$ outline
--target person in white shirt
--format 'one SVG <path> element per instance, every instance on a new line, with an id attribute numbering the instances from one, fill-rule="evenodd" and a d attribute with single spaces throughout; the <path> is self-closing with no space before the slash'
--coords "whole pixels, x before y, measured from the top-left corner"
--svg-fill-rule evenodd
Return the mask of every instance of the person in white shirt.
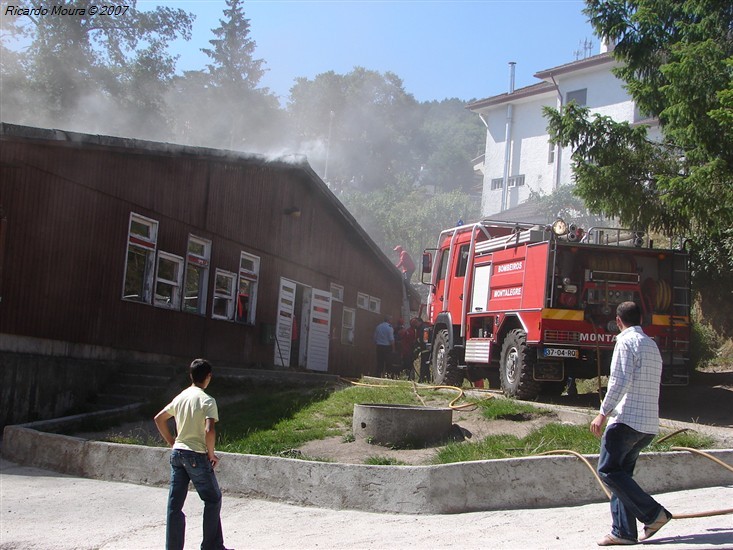
<path id="1" fill-rule="evenodd" d="M 611 532 L 598 542 L 598 546 L 631 545 L 651 537 L 672 518 L 671 514 L 660 504 L 640 487 L 633 478 L 634 469 L 640 452 L 649 445 L 659 430 L 659 395 L 663 361 L 656 343 L 641 330 L 641 310 L 635 302 L 622 302 L 617 308 L 616 322 L 621 332 L 617 337 L 611 363 L 607 393 L 601 405 L 599 413 L 590 425 L 590 431 L 595 435 L 602 438 L 597 473 L 612 492 L 611 505 L 612 525 Z M 645 525 L 643 535 L 638 537 L 636 519 Z M 608 424 L 603 432 L 603 426 L 608 418 Z"/>

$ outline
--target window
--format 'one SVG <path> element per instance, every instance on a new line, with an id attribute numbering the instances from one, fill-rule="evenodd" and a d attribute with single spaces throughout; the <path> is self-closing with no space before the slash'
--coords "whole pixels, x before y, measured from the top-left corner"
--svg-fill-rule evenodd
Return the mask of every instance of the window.
<path id="1" fill-rule="evenodd" d="M 229 320 L 233 320 L 234 316 L 235 290 L 235 283 L 236 277 L 234 273 L 229 272 L 217 269 L 215 273 L 215 278 L 214 295 L 212 311 L 212 318 Z"/>
<path id="2" fill-rule="evenodd" d="M 356 312 L 355 309 L 344 307 L 343 310 L 342 323 L 341 340 L 341 344 L 354 345 L 355 323 L 355 316 Z"/>
<path id="3" fill-rule="evenodd" d="M 344 292 L 344 287 L 335 283 L 331 283 L 330 288 L 331 289 L 332 301 L 343 302 Z"/>
<path id="4" fill-rule="evenodd" d="M 551 142 L 549 143 L 548 154 L 548 164 L 553 164 L 555 160 L 555 145 Z"/>
<path id="5" fill-rule="evenodd" d="M 181 304 L 181 287 L 183 268 L 183 258 L 166 253 L 160 252 L 158 256 L 154 300 L 154 305 L 171 309 L 179 309 Z"/>
<path id="6" fill-rule="evenodd" d="M 587 89 L 581 89 L 577 90 L 566 92 L 566 105 L 573 101 L 579 106 L 585 106 L 587 103 Z"/>
<path id="7" fill-rule="evenodd" d="M 360 308 L 369 310 L 369 295 L 359 292 L 358 291 L 357 298 L 357 306 Z"/>
<path id="8" fill-rule="evenodd" d="M 508 188 L 512 188 L 526 185 L 525 184 L 525 175 L 518 175 L 516 176 L 510 176 L 508 179 Z M 495 178 L 491 180 L 491 190 L 502 189 L 503 185 L 503 178 Z"/>
<path id="9" fill-rule="evenodd" d="M 211 241 L 206 240 L 189 234 L 186 263 L 184 303 L 183 308 L 184 311 L 204 315 L 206 311 L 209 265 L 211 249 Z"/>
<path id="10" fill-rule="evenodd" d="M 369 300 L 369 310 L 375 313 L 380 313 L 381 311 L 381 299 L 374 297 L 370 297 Z"/>
<path id="11" fill-rule="evenodd" d="M 239 280 L 238 284 L 236 318 L 237 322 L 248 324 L 255 324 L 255 317 L 260 259 L 261 258 L 242 252 L 240 258 Z"/>
<path id="12" fill-rule="evenodd" d="M 466 244 L 461 246 L 458 252 L 459 256 L 457 265 L 456 266 L 456 270 L 455 277 L 465 277 L 466 272 L 468 263 L 469 253 L 470 244 Z"/>
<path id="13" fill-rule="evenodd" d="M 130 216 L 123 293 L 123 299 L 147 303 L 151 303 L 157 241 L 158 222 L 131 212 Z"/>
<path id="14" fill-rule="evenodd" d="M 441 254 L 440 263 L 439 277 L 439 281 L 445 279 L 447 272 L 447 262 L 449 253 L 449 249 L 444 249 Z"/>

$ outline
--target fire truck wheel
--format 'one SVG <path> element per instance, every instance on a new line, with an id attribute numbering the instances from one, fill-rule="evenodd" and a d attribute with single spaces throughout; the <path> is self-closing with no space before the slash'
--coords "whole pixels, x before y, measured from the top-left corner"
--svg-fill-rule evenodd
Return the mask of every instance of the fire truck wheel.
<path id="1" fill-rule="evenodd" d="M 431 364 L 431 372 L 432 380 L 435 385 L 448 385 L 461 387 L 463 381 L 463 372 L 459 369 L 457 359 L 454 352 L 450 349 L 448 329 L 443 329 L 438 332 L 435 339 Z"/>
<path id="2" fill-rule="evenodd" d="M 515 329 L 508 333 L 502 346 L 500 362 L 501 388 L 506 396 L 522 399 L 533 399 L 539 395 L 539 383 L 533 380 L 532 373 L 534 359 L 526 343 L 526 334 L 523 330 Z"/>

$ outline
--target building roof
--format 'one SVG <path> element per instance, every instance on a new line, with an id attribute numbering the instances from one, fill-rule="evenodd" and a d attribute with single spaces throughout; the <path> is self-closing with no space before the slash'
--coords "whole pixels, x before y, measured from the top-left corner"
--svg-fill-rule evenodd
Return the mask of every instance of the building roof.
<path id="1" fill-rule="evenodd" d="M 310 166 L 305 155 L 288 155 L 275 158 L 269 158 L 263 155 L 227 150 L 150 141 L 132 138 L 88 134 L 55 129 L 31 127 L 0 122 L 0 139 L 8 138 L 65 142 L 79 146 L 122 148 L 132 151 L 174 156 L 191 156 L 215 158 L 252 164 L 273 166 L 286 171 L 299 171 L 305 176 L 304 181 L 334 209 L 343 219 L 347 225 L 372 252 L 378 260 L 394 272 L 396 278 L 402 276 L 393 263 L 364 230 L 352 215 Z"/>
<path id="2" fill-rule="evenodd" d="M 534 76 L 544 81 L 518 89 L 511 93 L 506 92 L 470 103 L 465 108 L 474 111 L 484 108 L 516 101 L 550 92 L 556 92 L 556 87 L 552 81 L 552 77 L 586 70 L 606 64 L 614 63 L 616 61 L 611 52 L 608 52 L 575 61 L 537 72 Z"/>

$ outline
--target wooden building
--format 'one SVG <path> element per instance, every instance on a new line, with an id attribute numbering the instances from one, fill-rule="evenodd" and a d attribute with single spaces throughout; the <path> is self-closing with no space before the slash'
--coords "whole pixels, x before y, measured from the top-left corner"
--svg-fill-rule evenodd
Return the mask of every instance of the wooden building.
<path id="1" fill-rule="evenodd" d="M 264 157 L 233 152 L 2 124 L 0 133 L 0 356 L 3 360 L 3 399 L 13 384 L 23 393 L 50 381 L 48 369 L 29 372 L 26 357 L 50 357 L 97 361 L 133 361 L 152 363 L 203 357 L 225 366 L 297 368 L 350 376 L 370 373 L 374 363 L 373 330 L 386 313 L 399 318 L 404 299 L 401 275 L 303 158 L 269 160 Z M 55 372 L 51 377 L 59 392 L 74 384 Z M 14 404 L 25 401 L 16 391 Z"/>

